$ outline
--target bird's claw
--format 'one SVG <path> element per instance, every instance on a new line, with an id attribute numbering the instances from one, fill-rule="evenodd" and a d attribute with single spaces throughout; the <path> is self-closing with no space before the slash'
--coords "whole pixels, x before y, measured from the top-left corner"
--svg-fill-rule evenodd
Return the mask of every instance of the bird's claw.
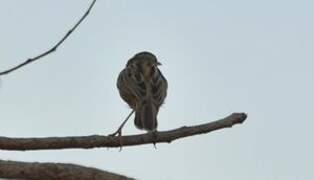
<path id="1" fill-rule="evenodd" d="M 155 131 L 152 131 L 153 143 L 155 149 L 157 149 L 156 143 L 157 139 L 157 130 L 153 130 Z"/>
<path id="2" fill-rule="evenodd" d="M 113 133 L 108 135 L 108 136 L 113 137 L 115 137 L 118 133 L 118 136 L 121 136 L 122 134 L 121 129 L 118 129 L 117 131 Z"/>
<path id="3" fill-rule="evenodd" d="M 119 140 L 119 152 L 123 151 L 122 150 L 122 137 L 121 139 L 122 133 L 122 129 L 120 128 L 115 132 L 113 133 L 108 135 L 109 137 L 113 137 L 117 136 Z"/>

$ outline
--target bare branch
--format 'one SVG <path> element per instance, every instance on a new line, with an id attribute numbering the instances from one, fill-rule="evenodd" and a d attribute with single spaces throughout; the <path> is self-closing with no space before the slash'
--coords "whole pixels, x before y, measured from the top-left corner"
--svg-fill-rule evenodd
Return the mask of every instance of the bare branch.
<path id="1" fill-rule="evenodd" d="M 132 179 L 127 177 L 109 172 L 100 170 L 95 168 L 86 167 L 72 164 L 54 163 L 42 163 L 34 162 L 32 163 L 26 162 L 8 161 L 0 160 L 0 178 L 28 179 L 37 180 L 44 180 L 42 179 L 49 180 L 125 180 Z"/>
<path id="2" fill-rule="evenodd" d="M 39 55 L 28 59 L 24 62 L 20 64 L 5 71 L 1 72 L 0 71 L 0 76 L 9 74 L 10 73 L 20 68 L 38 60 L 56 51 L 59 46 L 72 34 L 81 23 L 88 15 L 93 7 L 96 1 L 97 0 L 93 0 L 88 9 L 85 13 L 73 27 L 63 36 L 61 40 L 60 40 L 51 48 L 45 52 Z"/>
<path id="3" fill-rule="evenodd" d="M 181 138 L 199 134 L 207 133 L 224 128 L 231 127 L 236 124 L 243 123 L 248 116 L 244 113 L 234 113 L 229 116 L 220 120 L 215 121 L 200 125 L 187 127 L 186 126 L 176 129 L 168 131 L 162 131 L 154 133 L 155 134 L 150 133 L 117 137 L 105 136 L 94 135 L 90 136 L 72 137 L 58 137 L 36 138 L 14 138 L 0 137 L 0 149 L 5 150 L 18 150 L 22 151 L 29 150 L 65 149 L 70 148 L 80 148 L 87 149 L 101 147 L 114 147 L 129 146 L 145 144 L 154 143 L 169 143 L 174 140 Z"/>

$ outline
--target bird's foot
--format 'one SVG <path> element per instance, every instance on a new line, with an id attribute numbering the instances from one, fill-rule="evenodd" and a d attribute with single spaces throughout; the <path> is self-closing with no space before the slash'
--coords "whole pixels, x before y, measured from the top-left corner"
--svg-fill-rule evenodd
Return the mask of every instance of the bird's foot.
<path id="1" fill-rule="evenodd" d="M 108 135 L 108 136 L 113 137 L 114 137 L 118 134 L 120 149 L 119 151 L 121 152 L 122 150 L 122 137 L 121 139 L 122 133 L 122 128 L 123 128 L 125 124 L 133 113 L 136 111 L 132 110 L 125 120 L 124 120 L 117 130 L 118 131 L 116 131 L 113 133 Z"/>
<path id="2" fill-rule="evenodd" d="M 151 132 L 153 140 L 153 144 L 155 149 L 157 149 L 156 144 L 157 139 L 158 135 L 157 137 L 158 131 L 156 130 L 155 130 L 151 131 Z"/>
<path id="3" fill-rule="evenodd" d="M 119 148 L 120 146 L 119 150 L 121 153 L 122 149 L 122 137 L 121 139 L 122 133 L 122 128 L 120 128 L 115 132 L 113 133 L 108 135 L 109 137 L 113 137 L 117 136 L 119 140 Z"/>
<path id="4" fill-rule="evenodd" d="M 122 134 L 122 129 L 120 128 L 113 133 L 108 135 L 108 136 L 113 137 L 115 137 L 118 133 L 118 136 L 121 136 Z"/>

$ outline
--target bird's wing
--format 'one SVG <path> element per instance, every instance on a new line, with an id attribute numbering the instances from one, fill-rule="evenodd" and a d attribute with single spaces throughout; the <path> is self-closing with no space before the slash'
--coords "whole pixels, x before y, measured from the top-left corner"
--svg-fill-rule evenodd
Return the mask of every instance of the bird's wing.
<path id="1" fill-rule="evenodd" d="M 156 70 L 154 74 L 151 82 L 152 92 L 153 98 L 158 108 L 163 104 L 165 99 L 167 95 L 167 92 L 168 84 L 166 79 L 162 74 L 161 72 L 157 67 Z"/>
<path id="2" fill-rule="evenodd" d="M 130 68 L 124 68 L 119 75 L 117 83 L 117 86 L 119 90 L 121 97 L 129 104 L 130 104 L 128 101 L 130 96 L 137 99 L 143 99 L 143 98 L 146 94 L 146 89 L 143 76 L 139 73 L 135 71 Z"/>

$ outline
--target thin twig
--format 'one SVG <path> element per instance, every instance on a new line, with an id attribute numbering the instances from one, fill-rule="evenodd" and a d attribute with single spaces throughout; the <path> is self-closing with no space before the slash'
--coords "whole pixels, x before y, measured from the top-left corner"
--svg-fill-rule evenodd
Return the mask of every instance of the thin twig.
<path id="1" fill-rule="evenodd" d="M 118 137 L 104 136 L 97 135 L 76 137 L 58 137 L 36 138 L 16 138 L 0 137 L 0 149 L 5 150 L 15 150 L 19 151 L 32 150 L 44 150 L 77 148 L 86 149 L 101 147 L 113 147 L 130 146 L 153 143 L 169 143 L 174 140 L 182 138 L 199 134 L 208 133 L 217 130 L 225 128 L 232 127 L 233 125 L 242 123 L 246 120 L 247 116 L 245 113 L 234 113 L 229 116 L 220 120 L 215 121 L 200 125 L 187 127 L 185 126 L 177 129 L 166 131 L 159 131 L 159 132 L 125 136 Z"/>
<path id="2" fill-rule="evenodd" d="M 97 0 L 93 0 L 88 9 L 85 13 L 73 27 L 63 36 L 61 40 L 56 43 L 52 48 L 39 55 L 32 58 L 27 59 L 26 61 L 16 66 L 2 72 L 0 72 L 0 76 L 9 74 L 10 73 L 20 68 L 38 60 L 56 51 L 59 46 L 72 34 L 81 23 L 88 15 L 93 7 L 96 1 Z"/>

